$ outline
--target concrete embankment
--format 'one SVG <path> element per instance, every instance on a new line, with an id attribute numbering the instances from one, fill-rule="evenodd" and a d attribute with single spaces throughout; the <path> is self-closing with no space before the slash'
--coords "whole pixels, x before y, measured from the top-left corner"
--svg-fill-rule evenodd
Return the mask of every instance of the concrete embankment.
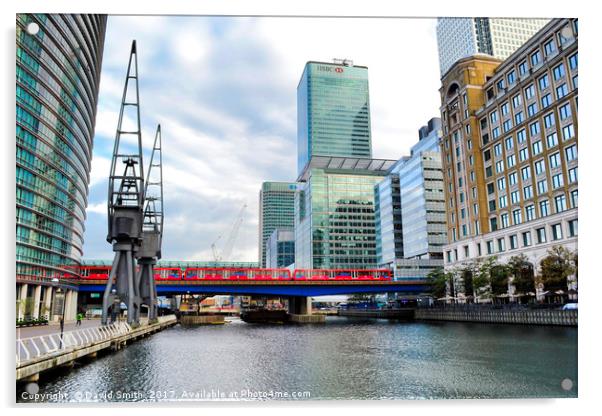
<path id="1" fill-rule="evenodd" d="M 578 310 L 535 309 L 482 309 L 476 308 L 472 309 L 452 308 L 419 308 L 415 310 L 414 319 L 419 320 L 454 321 L 465 322 L 497 323 L 508 324 L 543 325 L 568 326 L 577 326 L 578 322 Z"/>
<path id="2" fill-rule="evenodd" d="M 206 325 L 225 324 L 225 315 L 215 315 L 211 314 L 209 315 L 185 315 L 181 316 L 179 320 L 180 324 L 186 326 L 202 325 Z"/>
<path id="3" fill-rule="evenodd" d="M 384 309 L 380 310 L 374 309 L 342 309 L 338 311 L 338 316 L 357 317 L 371 318 L 384 319 L 414 319 L 414 309 L 408 308 L 402 309 Z"/>

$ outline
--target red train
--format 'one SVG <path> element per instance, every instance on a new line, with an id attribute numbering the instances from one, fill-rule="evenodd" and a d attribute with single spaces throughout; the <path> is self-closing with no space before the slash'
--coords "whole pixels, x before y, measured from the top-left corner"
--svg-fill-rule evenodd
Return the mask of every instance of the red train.
<path id="1" fill-rule="evenodd" d="M 381 281 L 391 281 L 391 270 L 380 269 L 362 270 L 351 269 L 345 270 L 297 269 L 291 273 L 288 269 L 233 268 L 189 267 L 183 270 L 176 267 L 155 267 L 154 272 L 155 281 L 170 281 L 189 280 L 193 281 L 204 280 L 229 280 L 242 281 L 246 280 L 273 281 L 338 281 L 342 280 Z M 81 278 L 87 280 L 107 280 L 112 266 L 80 266 Z"/>

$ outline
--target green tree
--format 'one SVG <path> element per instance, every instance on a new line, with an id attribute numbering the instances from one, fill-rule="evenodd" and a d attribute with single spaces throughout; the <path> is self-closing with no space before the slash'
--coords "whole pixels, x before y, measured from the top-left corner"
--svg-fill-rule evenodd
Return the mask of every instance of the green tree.
<path id="1" fill-rule="evenodd" d="M 562 246 L 555 246 L 548 250 L 548 254 L 541 262 L 541 272 L 540 276 L 546 290 L 567 290 L 567 277 L 574 274 L 576 269 L 573 262 L 573 256 L 571 252 Z"/>
<path id="2" fill-rule="evenodd" d="M 508 292 L 508 286 L 510 274 L 510 266 L 503 264 L 496 264 L 491 268 L 490 273 L 490 280 L 491 290 L 492 294 L 497 296 L 509 293 Z"/>
<path id="3" fill-rule="evenodd" d="M 524 254 L 516 255 L 510 258 L 507 265 L 508 265 L 509 270 L 513 277 L 512 282 L 517 293 L 522 294 L 526 294 L 530 292 L 535 292 L 535 283 L 533 267 Z"/>
<path id="4" fill-rule="evenodd" d="M 453 275 L 448 272 L 446 273 L 443 268 L 438 268 L 433 270 L 426 276 L 428 284 L 430 285 L 430 293 L 433 297 L 438 298 L 445 297 L 449 287 L 451 290 Z"/>
<path id="5" fill-rule="evenodd" d="M 491 273 L 492 269 L 497 265 L 497 256 L 492 256 L 482 260 L 478 260 L 473 267 L 475 271 L 473 275 L 474 295 L 479 298 L 492 298 Z"/>

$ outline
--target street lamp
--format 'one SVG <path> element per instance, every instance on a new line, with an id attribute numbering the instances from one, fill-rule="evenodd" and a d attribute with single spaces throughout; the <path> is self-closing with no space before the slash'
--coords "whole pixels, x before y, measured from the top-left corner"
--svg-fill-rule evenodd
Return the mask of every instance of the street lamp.
<path id="1" fill-rule="evenodd" d="M 63 295 L 62 296 L 63 301 L 62 302 L 62 310 L 60 322 L 60 349 L 64 348 L 63 347 L 63 335 L 64 331 L 65 309 L 65 299 L 66 301 L 65 295 L 61 287 L 57 287 L 56 292 L 57 296 L 59 293 Z M 54 286 L 58 286 L 59 279 L 57 278 L 52 278 L 53 287 Z"/>

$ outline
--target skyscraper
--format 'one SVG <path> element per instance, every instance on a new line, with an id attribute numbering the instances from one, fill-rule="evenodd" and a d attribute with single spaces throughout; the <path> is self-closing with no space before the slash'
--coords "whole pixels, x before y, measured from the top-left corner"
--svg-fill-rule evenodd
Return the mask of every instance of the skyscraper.
<path id="1" fill-rule="evenodd" d="M 45 14 L 18 14 L 16 22 L 16 272 L 19 301 L 25 304 L 19 310 L 18 316 L 39 316 L 50 308 L 53 287 L 49 285 L 52 278 L 60 279 L 77 276 L 82 251 L 91 158 L 105 32 L 107 15 Z M 67 316 L 75 311 L 76 292 L 68 291 L 63 297 Z"/>
<path id="2" fill-rule="evenodd" d="M 298 173 L 301 173 L 312 156 L 371 157 L 371 135 L 368 81 L 368 68 L 363 66 L 354 66 L 351 61 L 345 60 L 340 63 L 307 62 L 297 88 L 298 136 Z"/>
<path id="3" fill-rule="evenodd" d="M 550 19 L 498 18 L 468 18 L 444 17 L 437 20 L 437 37 L 440 67 L 440 73 L 442 77 L 457 60 L 479 53 L 488 54 L 500 59 L 505 59 L 516 50 L 547 23 Z"/>
<path id="4" fill-rule="evenodd" d="M 260 267 L 266 267 L 266 244 L 268 239 L 274 230 L 279 229 L 292 229 L 294 225 L 294 198 L 296 187 L 296 183 L 280 182 L 263 182 L 259 195 L 259 237 L 258 246 L 259 250 L 258 257 Z"/>

